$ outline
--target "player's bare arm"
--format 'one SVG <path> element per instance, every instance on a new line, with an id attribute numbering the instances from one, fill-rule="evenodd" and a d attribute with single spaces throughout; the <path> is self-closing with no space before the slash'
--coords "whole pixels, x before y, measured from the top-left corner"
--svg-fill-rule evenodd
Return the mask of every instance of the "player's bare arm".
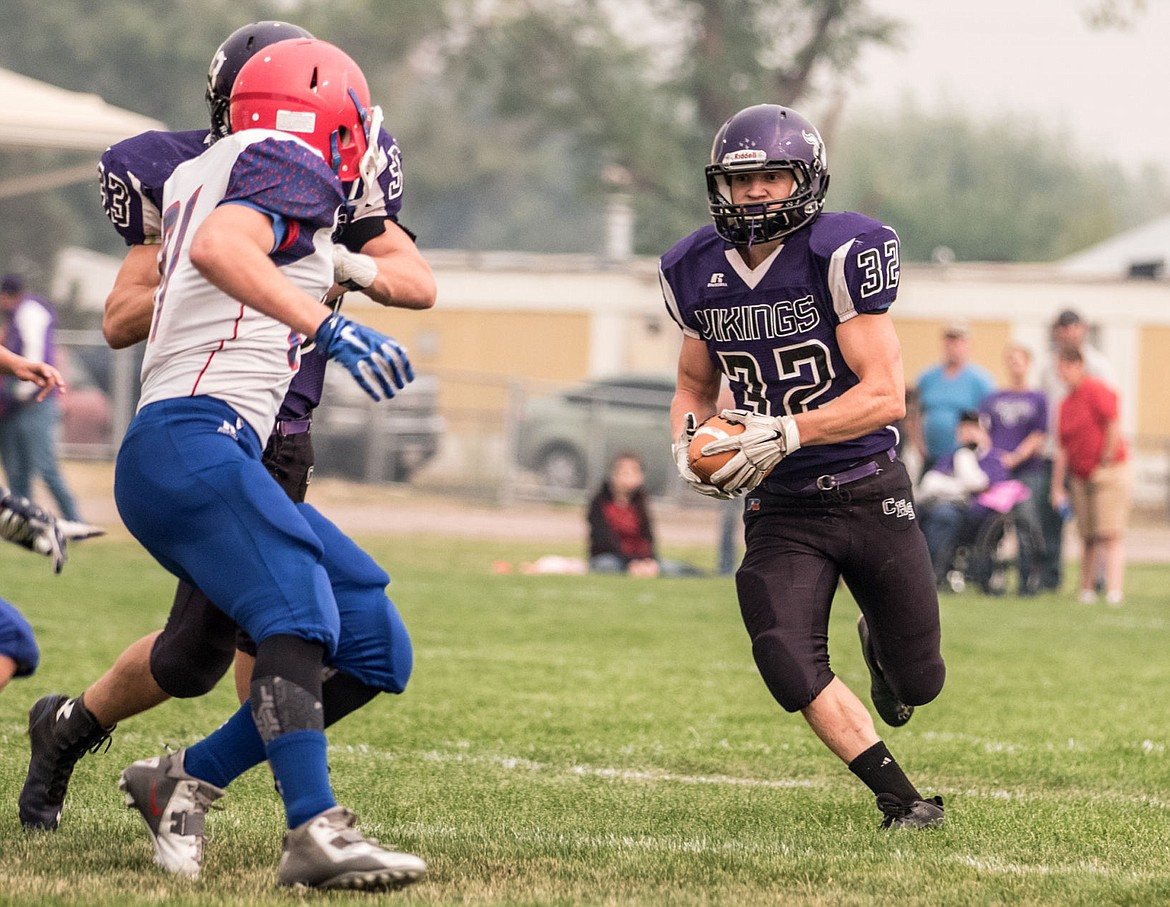
<path id="1" fill-rule="evenodd" d="M 713 366 L 704 341 L 684 335 L 679 355 L 676 389 L 671 406 L 671 436 L 676 439 L 683 429 L 684 419 L 689 412 L 694 414 L 696 423 L 700 423 L 715 413 L 720 389 L 721 373 Z"/>
<path id="2" fill-rule="evenodd" d="M 905 416 L 905 388 L 900 344 L 889 313 L 858 315 L 840 325 L 835 332 L 843 358 L 861 382 L 824 407 L 795 415 L 802 446 L 829 444 L 851 439 L 891 424 Z"/>
<path id="3" fill-rule="evenodd" d="M 430 267 L 407 232 L 394 221 L 386 219 L 384 232 L 364 243 L 361 254 L 371 257 L 377 268 L 377 275 L 373 283 L 361 291 L 381 305 L 409 309 L 420 310 L 432 308 L 437 298 L 437 286 Z"/>
<path id="4" fill-rule="evenodd" d="M 153 312 L 153 298 L 159 282 L 158 245 L 135 245 L 130 248 L 119 269 L 114 285 L 105 301 L 102 326 L 103 336 L 112 349 L 124 349 L 148 338 Z"/>
<path id="5" fill-rule="evenodd" d="M 204 278 L 231 297 L 309 337 L 313 337 L 321 323 L 332 313 L 331 309 L 288 281 L 269 257 L 275 238 L 271 218 L 255 209 L 241 204 L 224 204 L 211 213 L 200 226 L 192 241 L 189 256 L 192 264 Z"/>

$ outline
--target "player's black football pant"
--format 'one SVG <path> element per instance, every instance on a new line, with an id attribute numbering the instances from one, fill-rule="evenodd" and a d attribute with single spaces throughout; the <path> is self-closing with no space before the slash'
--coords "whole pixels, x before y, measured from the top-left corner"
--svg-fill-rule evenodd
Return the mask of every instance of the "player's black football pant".
<path id="1" fill-rule="evenodd" d="M 829 610 L 841 579 L 848 585 L 865 617 L 886 679 L 899 701 L 916 706 L 933 700 L 942 689 L 946 671 L 940 651 L 940 622 L 934 574 L 923 534 L 915 518 L 910 480 L 900 461 L 885 461 L 879 474 L 850 483 L 833 492 L 814 492 L 809 495 L 782 494 L 762 487 L 745 496 L 746 553 L 735 578 L 741 610 L 759 671 L 773 696 L 787 711 L 796 712 L 810 704 L 833 679 L 828 650 Z"/>

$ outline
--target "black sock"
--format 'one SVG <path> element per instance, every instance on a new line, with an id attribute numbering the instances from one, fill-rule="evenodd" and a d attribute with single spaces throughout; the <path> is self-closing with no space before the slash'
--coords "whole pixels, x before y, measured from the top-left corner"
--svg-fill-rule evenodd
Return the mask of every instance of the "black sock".
<path id="1" fill-rule="evenodd" d="M 879 741 L 850 762 L 848 768 L 875 794 L 889 793 L 897 797 L 904 803 L 909 803 L 922 797 L 896 762 L 883 742 Z"/>

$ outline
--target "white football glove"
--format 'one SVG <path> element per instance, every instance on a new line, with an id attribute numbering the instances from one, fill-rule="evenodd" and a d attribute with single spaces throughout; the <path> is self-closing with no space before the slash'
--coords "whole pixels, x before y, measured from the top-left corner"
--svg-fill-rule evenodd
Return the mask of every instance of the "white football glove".
<path id="1" fill-rule="evenodd" d="M 55 573 L 60 573 L 66 561 L 66 538 L 54 516 L 21 496 L 5 493 L 0 498 L 0 537 L 35 552 L 49 557 Z"/>
<path id="2" fill-rule="evenodd" d="M 58 529 L 66 540 L 82 540 L 101 536 L 106 534 L 106 530 L 101 527 L 79 521 L 58 519 L 57 524 Z"/>
<path id="3" fill-rule="evenodd" d="M 377 278 L 378 269 L 374 259 L 365 254 L 352 252 L 343 245 L 335 244 L 333 248 L 334 279 L 336 283 L 350 290 L 359 291 L 371 286 Z"/>
<path id="4" fill-rule="evenodd" d="M 724 491 L 721 487 L 704 482 L 689 466 L 689 447 L 698 426 L 693 413 L 686 413 L 684 421 L 683 429 L 679 436 L 672 442 L 672 451 L 679 474 L 692 490 L 704 495 L 726 500 L 735 497 L 735 492 Z"/>
<path id="5" fill-rule="evenodd" d="M 743 410 L 724 410 L 720 414 L 726 421 L 746 426 L 744 432 L 711 442 L 703 447 L 702 454 L 707 455 L 728 451 L 737 451 L 732 459 L 712 476 L 712 482 L 728 490 L 749 491 L 757 487 L 784 457 L 798 450 L 801 446 L 798 427 L 792 416 L 764 416 Z"/>

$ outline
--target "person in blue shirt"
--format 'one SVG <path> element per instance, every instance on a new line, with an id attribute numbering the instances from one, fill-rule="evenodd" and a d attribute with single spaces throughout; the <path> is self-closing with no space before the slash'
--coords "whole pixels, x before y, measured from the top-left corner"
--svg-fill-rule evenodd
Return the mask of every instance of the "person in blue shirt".
<path id="1" fill-rule="evenodd" d="M 921 415 L 922 437 L 917 439 L 923 459 L 923 470 L 928 470 L 938 461 L 956 450 L 955 434 L 961 412 L 977 409 L 985 398 L 995 390 L 996 384 L 989 372 L 970 361 L 970 332 L 965 322 L 954 322 L 945 328 L 943 334 L 943 357 L 941 362 L 925 370 L 916 381 L 918 404 Z"/>

